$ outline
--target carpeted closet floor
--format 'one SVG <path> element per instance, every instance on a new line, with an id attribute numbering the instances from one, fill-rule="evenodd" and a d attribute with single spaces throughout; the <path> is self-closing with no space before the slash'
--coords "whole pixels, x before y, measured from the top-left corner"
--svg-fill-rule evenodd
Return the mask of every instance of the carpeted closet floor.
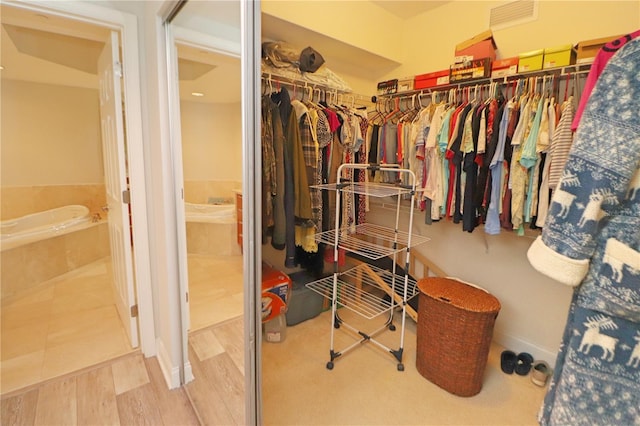
<path id="1" fill-rule="evenodd" d="M 263 342 L 263 417 L 265 425 L 513 425 L 535 425 L 537 412 L 544 397 L 545 389 L 532 384 L 529 376 L 507 375 L 500 370 L 500 355 L 504 348 L 492 344 L 482 390 L 474 397 L 460 397 L 450 394 L 422 377 L 416 369 L 416 324 L 408 318 L 406 325 L 403 360 L 406 371 L 397 371 L 395 358 L 370 342 L 360 345 L 336 360 L 332 371 L 325 369 L 329 356 L 331 317 L 330 312 L 324 312 L 318 317 L 287 328 L 284 341 L 277 343 Z M 341 328 L 335 332 L 335 350 L 341 350 L 355 340 Z M 400 324 L 397 320 L 398 329 L 395 333 L 386 332 L 378 338 L 393 349 L 398 349 Z M 347 321 L 359 321 L 346 311 L 342 314 Z"/>

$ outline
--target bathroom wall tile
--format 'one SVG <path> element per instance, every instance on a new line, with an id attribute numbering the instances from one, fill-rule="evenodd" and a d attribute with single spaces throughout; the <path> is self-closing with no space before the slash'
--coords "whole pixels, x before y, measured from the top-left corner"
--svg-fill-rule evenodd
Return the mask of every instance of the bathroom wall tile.
<path id="1" fill-rule="evenodd" d="M 56 237 L 23 246 L 26 252 L 25 261 L 26 274 L 30 287 L 36 284 L 50 279 L 67 272 L 66 252 L 65 241 L 63 236 Z"/>
<path id="2" fill-rule="evenodd" d="M 103 259 L 111 255 L 110 242 L 110 238 L 109 233 L 108 224 L 107 220 L 103 218 L 103 222 L 97 228 L 98 233 L 96 243 L 99 247 L 101 251 L 100 252 L 100 258 Z"/>
<path id="3" fill-rule="evenodd" d="M 195 223 L 189 222 L 186 224 L 187 234 L 187 253 L 205 254 L 207 251 L 208 245 L 207 224 L 199 223 Z"/>
<path id="4" fill-rule="evenodd" d="M 200 181 L 185 181 L 184 184 L 185 196 L 185 200 L 188 202 L 202 204 L 206 203 L 206 193 L 203 189 Z"/>
<path id="5" fill-rule="evenodd" d="M 85 229 L 64 235 L 65 246 L 67 258 L 67 270 L 73 270 L 82 266 L 86 265 L 104 257 L 109 254 L 109 241 L 100 237 L 105 234 L 98 228 L 109 226 L 104 222 Z"/>
<path id="6" fill-rule="evenodd" d="M 101 207 L 106 205 L 105 184 L 86 184 L 84 185 L 46 185 L 23 187 L 2 187 L 1 198 L 2 219 L 18 217 L 28 214 L 42 211 L 67 205 L 78 204 L 87 206 L 91 212 L 101 212 Z"/>
<path id="7" fill-rule="evenodd" d="M 184 181 L 185 194 L 185 198 L 188 202 L 206 204 L 211 198 L 216 199 L 225 199 L 232 203 L 235 196 L 234 190 L 242 188 L 242 181 Z"/>
<path id="8" fill-rule="evenodd" d="M 1 282 L 0 282 L 3 299 L 27 288 L 28 286 L 23 266 L 25 262 L 26 253 L 24 247 L 19 247 L 8 250 L 1 251 L 0 258 L 1 262 L 0 267 Z"/>
<path id="9" fill-rule="evenodd" d="M 19 217 L 34 212 L 33 197 L 33 192 L 31 187 L 3 187 L 0 190 L 0 219 L 3 220 Z"/>

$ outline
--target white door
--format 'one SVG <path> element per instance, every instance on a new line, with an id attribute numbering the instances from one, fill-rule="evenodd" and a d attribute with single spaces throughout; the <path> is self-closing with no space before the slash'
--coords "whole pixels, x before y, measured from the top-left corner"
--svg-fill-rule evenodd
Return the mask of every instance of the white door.
<path id="1" fill-rule="evenodd" d="M 122 68 L 119 58 L 119 50 L 118 33 L 113 30 L 98 60 L 98 68 L 100 79 L 100 111 L 106 193 L 108 212 L 108 223 L 116 301 L 116 305 L 124 327 L 129 336 L 132 347 L 138 347 L 137 310 L 135 296 L 132 261 L 132 242 L 130 230 L 129 200 L 127 180 L 127 168 L 125 158 L 125 143 L 121 89 Z"/>

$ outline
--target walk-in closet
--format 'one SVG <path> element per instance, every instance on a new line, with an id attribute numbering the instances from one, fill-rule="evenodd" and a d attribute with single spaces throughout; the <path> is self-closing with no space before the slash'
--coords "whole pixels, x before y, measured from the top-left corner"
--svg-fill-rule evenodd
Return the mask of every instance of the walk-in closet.
<path id="1" fill-rule="evenodd" d="M 252 1 L 238 0 L 78 1 L 2 0 L 2 186 L 2 353 L 0 424 L 88 424 L 431 425 L 640 424 L 640 120 L 640 3 L 636 0 Z M 32 229 L 23 230 L 24 246 L 11 239 L 31 214 L 63 203 L 87 205 L 92 213 L 79 221 L 80 248 L 109 245 L 106 232 L 90 239 L 85 232 L 120 225 L 120 249 L 131 257 L 126 302 L 118 309 L 109 295 L 113 263 L 102 250 L 69 251 L 67 223 L 48 226 L 47 239 L 34 243 Z M 105 182 L 99 116 L 99 99 L 107 87 L 118 88 L 126 111 L 104 120 L 125 129 L 117 149 L 123 180 L 106 207 L 96 195 Z M 101 49 L 109 35 L 112 61 L 103 70 L 113 84 L 102 87 L 89 53 L 71 61 L 83 65 L 67 78 L 72 54 Z M 67 104 L 79 113 L 61 118 Z M 84 151 L 92 161 L 77 162 Z M 30 57 L 18 68 L 17 57 Z M 70 48 L 72 38 L 84 48 Z"/>
<path id="2" fill-rule="evenodd" d="M 578 185 L 578 173 L 566 166 L 586 102 L 591 95 L 594 57 L 601 47 L 638 30 L 638 3 L 614 2 L 604 11 L 594 3 L 581 3 L 581 18 L 574 15 L 576 5 L 565 2 L 379 2 L 308 5 L 304 12 L 294 3 L 262 2 L 262 190 L 262 259 L 290 276 L 293 282 L 286 332 L 280 342 L 262 341 L 263 419 L 268 422 L 343 422 L 458 423 L 495 422 L 532 424 L 550 421 L 547 413 L 537 417 L 548 389 L 570 310 L 573 289 L 532 263 L 526 254 L 546 228 L 567 217 L 569 210 L 578 216 L 574 229 L 588 229 L 601 219 L 601 203 L 614 203 L 614 190 L 598 189 L 580 205 L 565 188 Z M 499 313 L 492 312 L 487 368 L 480 371 L 482 390 L 473 398 L 451 400 L 447 390 L 422 377 L 415 364 L 421 355 L 417 281 L 431 277 L 452 277 L 499 299 Z M 482 398 L 515 417 L 495 413 L 455 416 Z M 607 22 L 601 14 L 619 17 L 624 9 L 635 16 L 622 28 L 619 23 L 596 30 L 587 22 Z M 593 312 L 582 322 L 609 331 L 618 326 Z M 625 283 L 637 282 L 637 269 L 628 261 L 622 269 Z M 393 389 L 383 404 L 359 403 L 385 392 L 385 385 Z M 293 197 L 290 207 L 279 189 L 290 177 Z M 620 334 L 630 352 L 634 345 L 633 325 Z M 279 401 L 284 393 L 290 405 L 307 409 L 283 409 Z M 396 197 L 374 194 L 378 186 L 391 190 Z M 287 154 L 298 164 L 287 177 Z M 310 385 L 295 386 L 312 370 Z M 512 409 L 518 394 L 529 403 Z M 583 350 L 581 354 L 601 356 L 600 349 Z M 415 244 L 397 237 L 416 236 Z M 582 336 L 581 324 L 576 323 L 575 334 Z M 509 371 L 511 353 L 517 365 Z M 345 25 L 324 25 L 325 15 L 329 21 Z M 389 252 L 377 253 L 380 242 Z M 311 395 L 323 394 L 322 403 Z"/>

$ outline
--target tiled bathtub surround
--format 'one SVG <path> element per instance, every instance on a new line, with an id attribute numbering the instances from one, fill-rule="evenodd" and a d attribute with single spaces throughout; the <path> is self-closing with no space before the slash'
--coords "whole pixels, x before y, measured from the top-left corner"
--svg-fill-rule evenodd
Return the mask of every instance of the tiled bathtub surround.
<path id="1" fill-rule="evenodd" d="M 109 239 L 107 223 L 104 219 L 101 223 L 90 223 L 87 228 L 70 233 L 12 248 L 1 252 L 1 283 L 2 299 L 19 294 L 46 281 L 110 255 Z"/>
<path id="2" fill-rule="evenodd" d="M 242 188 L 242 182 L 238 181 L 184 181 L 185 199 L 188 202 L 199 204 L 205 204 L 210 203 L 210 201 L 218 202 L 218 200 L 225 200 L 225 202 L 233 202 L 235 195 L 233 191 Z"/>
<path id="3" fill-rule="evenodd" d="M 187 238 L 187 250 L 188 254 L 209 255 L 220 255 L 225 256 L 242 254 L 236 240 L 236 225 L 235 221 L 231 223 L 204 223 L 186 222 Z M 225 203 L 234 203 L 236 190 L 242 187 L 241 181 L 184 181 L 185 201 L 197 204 Z"/>
<path id="4" fill-rule="evenodd" d="M 210 255 L 220 255 L 224 256 L 235 255 L 240 255 L 241 251 L 236 240 L 236 223 L 210 223 L 186 222 L 187 240 L 187 251 L 189 254 Z"/>
<path id="5" fill-rule="evenodd" d="M 3 186 L 0 190 L 0 219 L 5 220 L 68 205 L 83 205 L 88 207 L 92 215 L 96 213 L 103 215 L 102 207 L 106 205 L 105 184 L 79 184 L 77 185 L 58 185 L 36 186 L 10 187 Z"/>

